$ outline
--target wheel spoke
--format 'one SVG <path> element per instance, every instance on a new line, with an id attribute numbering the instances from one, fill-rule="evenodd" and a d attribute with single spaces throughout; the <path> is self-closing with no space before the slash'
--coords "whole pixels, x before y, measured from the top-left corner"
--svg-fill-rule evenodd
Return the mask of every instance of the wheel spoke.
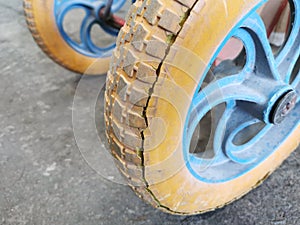
<path id="1" fill-rule="evenodd" d="M 214 131 L 212 131 L 213 145 L 215 156 L 213 160 L 214 164 L 220 164 L 229 159 L 237 163 L 242 164 L 247 164 L 252 162 L 256 160 L 257 155 L 249 150 L 259 139 L 259 137 L 265 133 L 267 129 L 265 128 L 261 130 L 250 129 L 245 132 L 244 136 L 239 138 L 242 139 L 243 137 L 245 143 L 239 146 L 235 145 L 233 142 L 238 133 L 250 126 L 258 123 L 262 124 L 259 120 L 255 118 L 249 113 L 248 113 L 238 106 L 238 103 L 231 101 L 227 103 L 226 108 L 223 114 L 219 119 Z M 252 135 L 251 137 L 250 132 Z"/>
<path id="2" fill-rule="evenodd" d="M 282 80 L 278 72 L 274 56 L 270 45 L 268 40 L 266 30 L 263 22 L 261 18 L 258 14 L 254 13 L 244 22 L 242 26 L 251 36 L 255 45 L 255 49 L 251 49 L 247 54 L 253 54 L 252 51 L 255 51 L 255 73 L 266 78 L 270 78 L 278 81 Z"/>
<path id="3" fill-rule="evenodd" d="M 222 139 L 221 133 L 225 125 L 224 123 L 226 117 L 232 106 L 232 104 L 228 104 L 229 102 L 242 101 L 248 102 L 254 104 L 264 104 L 262 103 L 268 100 L 266 99 L 254 90 L 243 85 L 241 81 L 245 75 L 242 73 L 235 75 L 226 77 L 216 81 L 210 84 L 201 91 L 193 100 L 192 105 L 192 109 L 190 115 L 188 127 L 188 140 L 191 141 L 193 133 L 199 123 L 203 118 L 211 109 L 214 115 L 213 109 L 217 107 L 223 103 L 227 104 L 225 112 L 219 116 L 215 116 L 218 118 L 223 118 L 221 119 L 214 119 L 214 121 L 218 123 L 212 125 L 212 131 L 211 136 L 213 137 L 217 136 L 217 137 Z M 221 153 L 219 150 L 221 146 L 218 146 L 219 140 L 214 140 L 212 139 L 208 142 L 214 150 L 215 148 L 215 155 L 219 154 L 217 157 L 218 161 L 222 158 Z"/>
<path id="4" fill-rule="evenodd" d="M 292 8 L 291 6 L 292 13 L 291 14 L 293 15 L 291 19 L 291 28 L 287 42 L 286 42 L 284 47 L 276 58 L 276 62 L 278 69 L 279 72 L 283 80 L 287 83 L 289 82 L 292 74 L 292 72 L 297 62 L 300 52 L 300 3 L 298 0 L 295 0 L 291 1 Z"/>
<path id="5" fill-rule="evenodd" d="M 227 124 L 227 121 L 232 110 L 235 106 L 235 101 L 229 101 L 231 102 L 227 102 L 226 107 L 218 122 L 218 123 L 215 127 L 213 139 L 213 147 L 215 155 L 214 159 L 214 163 L 215 162 L 219 164 L 229 159 L 228 158 L 225 154 L 223 150 L 223 144 L 225 136 L 225 132 Z"/>
<path id="6" fill-rule="evenodd" d="M 251 147 L 259 141 L 261 137 L 265 134 L 268 129 L 270 125 L 265 125 L 259 120 L 253 117 L 250 113 L 246 113 L 243 109 L 239 107 L 234 107 L 236 108 L 232 109 L 226 121 L 226 125 L 223 129 L 225 130 L 224 138 L 222 142 L 224 151 L 225 151 L 227 156 L 233 161 L 240 164 L 246 164 L 254 162 L 257 159 L 258 155 L 254 148 L 251 151 Z M 261 125 L 261 129 L 255 128 L 250 127 L 256 124 Z M 242 133 L 244 131 L 243 135 L 238 136 L 238 134 Z M 239 142 L 239 146 L 233 141 Z"/>
<path id="7" fill-rule="evenodd" d="M 198 139 L 201 140 L 197 145 L 195 149 L 192 153 L 194 154 L 190 157 L 190 161 L 200 163 L 208 167 L 213 161 L 214 164 L 223 162 L 228 160 L 228 159 L 223 152 L 221 148 L 222 147 L 219 143 L 219 138 L 216 137 L 222 137 L 219 133 L 223 132 L 221 128 L 226 114 L 225 112 L 228 106 L 224 104 L 216 107 L 212 109 L 209 115 L 205 117 L 199 125 L 200 131 L 197 136 Z M 205 132 L 200 132 L 203 130 Z"/>
<path id="8" fill-rule="evenodd" d="M 97 51 L 97 49 L 93 48 L 93 44 L 91 38 L 91 31 L 92 27 L 96 22 L 96 21 L 95 17 L 90 14 L 88 14 L 84 19 L 82 22 L 80 30 L 80 37 L 82 46 L 86 49 L 94 53 L 98 52 Z"/>
<path id="9" fill-rule="evenodd" d="M 294 87 L 298 94 L 298 96 L 300 96 L 300 72 L 299 70 L 298 74 L 293 82 L 292 86 Z M 298 101 L 300 100 L 300 99 L 299 97 Z"/>
<path id="10" fill-rule="evenodd" d="M 244 70 L 249 73 L 254 71 L 255 70 L 256 56 L 256 46 L 254 41 L 252 37 L 247 30 L 243 29 L 244 28 L 240 28 L 234 33 L 233 37 L 237 38 L 242 41 L 245 49 L 246 59 L 246 63 L 244 67 Z"/>
<path id="11" fill-rule="evenodd" d="M 56 4 L 56 16 L 62 20 L 67 12 L 68 12 L 72 9 L 77 8 L 82 8 L 86 10 L 94 10 L 96 5 L 94 1 L 80 0 L 74 0 L 70 1 L 68 0 L 64 0 Z M 105 5 L 102 2 L 103 6 Z"/>
<path id="12" fill-rule="evenodd" d="M 295 88 L 296 86 L 295 90 L 297 90 L 300 96 L 300 71 L 299 71 L 297 76 L 295 80 Z"/>
<path id="13" fill-rule="evenodd" d="M 220 105 L 211 110 L 211 115 L 212 113 L 210 134 L 207 146 L 205 146 L 205 150 L 201 154 L 197 153 L 192 155 L 189 160 L 193 163 L 200 164 L 202 170 L 211 165 L 219 165 L 229 160 L 241 164 L 248 164 L 254 162 L 257 158 L 257 152 L 253 151 L 250 151 L 251 147 L 259 141 L 261 136 L 262 136 L 266 133 L 270 126 L 271 125 L 266 125 L 245 111 L 234 101 L 228 101 L 224 109 Z M 235 139 L 243 130 L 248 128 L 239 139 L 243 141 L 243 144 L 237 145 L 233 143 Z M 206 158 L 206 151 L 209 154 L 214 153 L 213 158 Z M 250 126 L 259 124 L 260 129 L 252 127 Z"/>
<path id="14" fill-rule="evenodd" d="M 268 100 L 254 89 L 247 86 L 242 83 L 244 75 L 244 72 L 236 75 L 226 77 L 219 80 L 213 82 L 206 87 L 202 90 L 198 94 L 193 100 L 192 105 L 191 117 L 195 118 L 193 124 L 188 124 L 195 128 L 198 122 L 209 110 L 218 105 L 232 100 L 237 101 L 237 100 L 249 102 L 253 103 L 262 104 Z"/>

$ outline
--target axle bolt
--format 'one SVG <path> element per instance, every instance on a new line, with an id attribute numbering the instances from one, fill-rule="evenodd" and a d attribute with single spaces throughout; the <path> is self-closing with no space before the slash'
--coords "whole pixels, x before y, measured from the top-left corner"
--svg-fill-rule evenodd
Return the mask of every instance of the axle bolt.
<path id="1" fill-rule="evenodd" d="M 297 100 L 297 94 L 295 91 L 291 90 L 284 94 L 276 103 L 271 113 L 270 119 L 271 123 L 276 124 L 280 124 L 291 111 L 295 108 Z"/>

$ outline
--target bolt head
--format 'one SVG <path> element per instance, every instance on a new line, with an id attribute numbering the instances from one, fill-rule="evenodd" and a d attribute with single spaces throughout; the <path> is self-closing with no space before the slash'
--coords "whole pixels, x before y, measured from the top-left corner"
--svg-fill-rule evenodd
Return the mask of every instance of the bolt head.
<path id="1" fill-rule="evenodd" d="M 283 95 L 276 103 L 272 111 L 271 117 L 270 119 L 272 124 L 279 124 L 283 122 L 284 120 L 295 107 L 297 102 L 297 93 L 293 90 L 291 90 Z"/>

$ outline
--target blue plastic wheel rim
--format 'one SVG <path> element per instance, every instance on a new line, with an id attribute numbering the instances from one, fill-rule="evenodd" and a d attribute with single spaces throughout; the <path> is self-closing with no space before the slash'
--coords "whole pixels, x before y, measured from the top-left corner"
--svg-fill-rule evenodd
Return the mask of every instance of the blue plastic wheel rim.
<path id="1" fill-rule="evenodd" d="M 99 58 L 105 58 L 111 56 L 112 52 L 116 45 L 115 43 L 110 44 L 104 47 L 100 47 L 95 45 L 91 37 L 91 30 L 94 25 L 97 24 L 107 33 L 113 37 L 117 37 L 119 30 L 108 26 L 97 16 L 97 12 L 106 5 L 106 0 L 54 0 L 54 11 L 55 21 L 61 35 L 66 43 L 71 47 L 77 52 L 88 57 Z M 66 32 L 63 24 L 66 14 L 72 10 L 78 8 L 83 9 L 86 13 L 85 17 L 82 22 L 81 26 L 80 35 L 80 43 L 73 40 Z M 112 13 L 116 13 L 123 7 L 127 0 L 114 0 L 111 10 Z"/>
<path id="2" fill-rule="evenodd" d="M 256 14 L 256 10 L 267 1 L 263 1 L 239 22 L 225 39 L 211 60 L 205 74 L 207 74 L 211 66 L 222 49 L 231 37 L 236 37 L 242 41 L 246 50 L 246 63 L 242 71 L 235 75 L 225 77 L 221 79 L 211 83 L 203 89 L 201 89 L 205 76 L 201 80 L 192 100 L 184 126 L 183 139 L 183 153 L 187 168 L 194 177 L 203 182 L 210 183 L 215 183 L 226 182 L 237 178 L 249 172 L 260 164 L 276 151 L 281 144 L 292 134 L 300 123 L 300 71 L 296 72 L 296 76 L 291 82 L 291 75 L 296 64 L 299 63 L 300 43 L 300 36 L 299 32 L 300 22 L 300 2 L 296 0 L 290 0 L 290 4 L 294 14 L 292 24 L 292 29 L 284 46 L 277 56 L 273 56 L 272 50 L 268 42 L 264 26 L 260 17 Z M 225 104 L 225 110 L 219 119 L 214 131 L 212 145 L 213 145 L 214 157 L 210 159 L 201 158 L 190 152 L 190 148 L 192 137 L 197 126 L 203 117 L 215 107 L 221 106 L 219 104 Z M 298 98 L 296 106 L 280 125 L 273 125 L 269 120 L 271 109 L 267 104 L 271 105 L 276 103 L 279 97 L 292 89 L 297 92 Z M 233 144 L 233 137 L 248 126 L 264 121 L 264 127 L 249 141 L 239 146 Z M 244 107 L 241 111 L 241 102 L 251 105 L 253 104 L 266 106 L 263 109 L 259 118 L 244 112 Z M 269 74 L 266 81 L 270 81 L 275 87 L 269 88 L 269 82 L 261 82 L 260 87 L 257 87 L 251 83 L 256 83 L 250 77 L 259 66 L 261 74 Z M 258 56 L 268 59 L 259 65 Z M 256 26 L 252 28 L 253 20 L 256 21 Z M 255 93 L 254 88 L 261 90 Z M 252 84 L 249 89 L 246 84 Z M 264 62 L 268 66 L 263 66 Z"/>

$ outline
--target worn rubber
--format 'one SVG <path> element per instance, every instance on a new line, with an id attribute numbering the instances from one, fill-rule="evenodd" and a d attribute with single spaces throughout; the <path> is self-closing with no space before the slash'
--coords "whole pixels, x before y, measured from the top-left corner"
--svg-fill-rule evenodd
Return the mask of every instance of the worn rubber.
<path id="1" fill-rule="evenodd" d="M 53 61 L 69 70 L 80 74 L 93 75 L 101 75 L 106 73 L 109 67 L 110 57 L 102 58 L 95 58 L 86 56 L 79 53 L 67 44 L 61 35 L 56 25 L 54 13 L 54 0 L 47 0 L 43 1 L 39 0 L 23 0 L 23 6 L 24 12 L 26 19 L 28 28 L 32 35 L 35 41 L 44 53 L 52 59 Z"/>
<path id="2" fill-rule="evenodd" d="M 171 80 L 184 90 L 191 99 L 203 72 L 217 47 L 236 23 L 260 2 L 258 0 L 246 1 L 240 0 L 229 0 L 226 10 L 221 0 L 214 1 L 194 0 L 139 0 L 131 7 L 126 20 L 126 25 L 121 29 L 108 73 L 105 96 L 106 107 L 105 111 L 106 133 L 112 154 L 117 160 L 117 166 L 137 195 L 155 207 L 172 214 L 187 215 L 202 213 L 219 208 L 239 198 L 260 184 L 266 179 L 299 144 L 300 131 L 299 127 L 279 149 L 263 163 L 245 175 L 227 183 L 211 184 L 200 182 L 192 176 L 184 165 L 182 153 L 182 149 L 175 146 L 177 139 L 181 144 L 182 134 L 182 128 L 176 111 L 173 106 L 159 97 L 167 88 L 167 93 L 172 96 L 178 110 L 186 113 L 190 103 L 182 101 L 180 94 L 168 86 L 164 80 Z M 167 134 L 162 144 L 155 145 L 157 139 L 163 133 L 161 124 L 151 123 L 155 117 L 163 118 L 167 125 Z M 175 46 L 181 46 L 190 50 L 178 52 L 178 58 L 172 54 L 177 51 Z M 165 61 L 172 62 L 183 69 L 169 68 Z M 203 65 L 193 65 L 200 58 L 204 61 Z M 194 80 L 189 79 L 191 73 Z M 228 19 L 225 23 L 224 17 Z M 175 167 L 182 164 L 180 168 Z M 172 174 L 168 173 L 173 170 Z"/>

